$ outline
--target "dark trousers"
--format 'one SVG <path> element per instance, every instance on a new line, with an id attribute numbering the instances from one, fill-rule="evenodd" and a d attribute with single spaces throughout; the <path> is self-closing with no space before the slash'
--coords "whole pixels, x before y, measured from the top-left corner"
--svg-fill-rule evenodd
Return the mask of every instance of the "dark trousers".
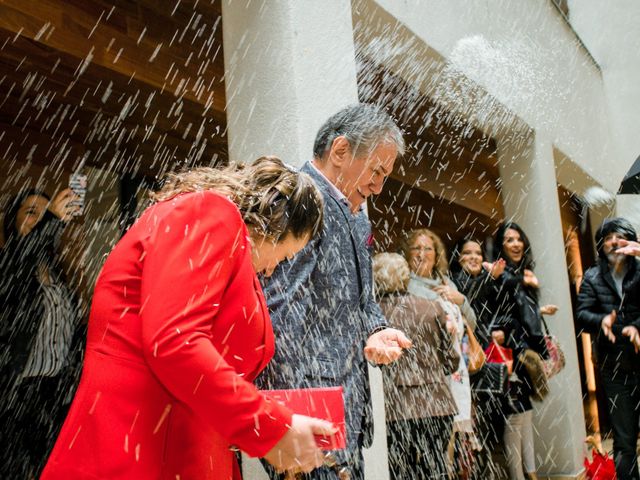
<path id="1" fill-rule="evenodd" d="M 640 372 L 629 373 L 620 371 L 601 370 L 603 388 L 607 398 L 607 402 L 613 433 L 613 443 L 616 472 L 618 480 L 640 480 L 640 474 L 638 469 L 636 449 L 639 431 L 640 413 Z"/>
<path id="2" fill-rule="evenodd" d="M 0 421 L 2 431 L 0 443 L 0 478 L 17 479 L 38 478 L 45 464 L 66 415 L 68 405 L 63 405 L 64 392 L 60 390 L 61 376 L 53 377 L 36 377 L 24 379 L 14 390 L 5 402 Z"/>
<path id="3" fill-rule="evenodd" d="M 395 480 L 447 479 L 450 470 L 448 460 L 447 451 L 453 428 L 453 416 L 443 416 L 387 422 L 387 440 L 388 444 L 390 479 Z"/>
<path id="4" fill-rule="evenodd" d="M 481 451 L 476 453 L 475 460 L 471 474 L 471 478 L 475 480 L 492 480 L 496 478 L 500 478 L 500 473 L 497 466 L 493 460 L 492 454 L 502 440 L 504 429 L 505 414 L 504 409 L 504 400 L 503 396 L 498 394 L 494 395 L 486 393 L 473 395 L 475 418 L 475 433 L 482 447 Z"/>

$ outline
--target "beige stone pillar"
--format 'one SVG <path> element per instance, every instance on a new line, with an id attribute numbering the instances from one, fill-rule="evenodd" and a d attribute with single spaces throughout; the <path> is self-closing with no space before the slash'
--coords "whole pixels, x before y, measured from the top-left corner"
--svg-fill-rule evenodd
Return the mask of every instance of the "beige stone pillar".
<path id="1" fill-rule="evenodd" d="M 541 285 L 541 304 L 551 303 L 558 305 L 560 309 L 555 316 L 547 318 L 550 329 L 558 338 L 566 355 L 566 368 L 550 382 L 550 393 L 543 403 L 534 403 L 534 426 L 536 462 L 540 476 L 576 478 L 582 468 L 585 431 L 580 379 L 563 236 L 552 143 L 530 131 L 506 141 L 499 142 L 498 151 L 506 216 L 521 225 L 531 241 L 534 259 L 536 263 L 535 271 Z"/>
<path id="2" fill-rule="evenodd" d="M 278 0 L 271 2 L 240 0 L 223 0 L 222 4 L 229 153 L 231 161 L 244 162 L 265 154 L 274 154 L 291 164 L 300 165 L 311 158 L 314 137 L 319 127 L 329 116 L 345 106 L 358 101 L 351 4 L 350 0 Z M 376 431 L 374 446 L 365 453 L 366 479 L 384 480 L 388 478 L 382 385 L 380 369 L 371 369 Z M 257 460 L 245 458 L 243 466 L 246 480 L 256 480 L 267 478 Z"/>
<path id="3" fill-rule="evenodd" d="M 347 0 L 330 0 L 319 2 L 312 0 L 278 0 L 271 2 L 240 0 L 222 0 L 223 36 L 229 150 L 231 161 L 246 161 L 266 153 L 278 155 L 291 164 L 299 165 L 311 158 L 313 141 L 317 130 L 326 118 L 341 108 L 358 100 L 355 55 L 352 26 L 351 3 Z"/>

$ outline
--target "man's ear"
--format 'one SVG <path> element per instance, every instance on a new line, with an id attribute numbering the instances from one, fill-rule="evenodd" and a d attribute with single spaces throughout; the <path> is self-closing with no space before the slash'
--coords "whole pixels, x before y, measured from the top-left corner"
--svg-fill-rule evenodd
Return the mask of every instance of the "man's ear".
<path id="1" fill-rule="evenodd" d="M 351 158 L 351 148 L 349 143 L 347 139 L 343 136 L 337 136 L 333 141 L 329 153 L 328 157 L 332 165 L 340 169 L 347 165 Z"/>

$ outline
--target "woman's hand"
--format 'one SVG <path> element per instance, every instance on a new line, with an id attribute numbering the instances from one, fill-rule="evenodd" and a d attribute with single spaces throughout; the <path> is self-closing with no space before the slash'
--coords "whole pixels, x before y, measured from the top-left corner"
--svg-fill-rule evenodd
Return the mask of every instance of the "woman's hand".
<path id="1" fill-rule="evenodd" d="M 535 288 L 539 288 L 539 283 L 537 278 L 533 272 L 533 271 L 526 269 L 525 268 L 524 273 L 523 283 L 525 286 L 529 286 Z"/>
<path id="2" fill-rule="evenodd" d="M 633 344 L 636 353 L 640 353 L 640 335 L 637 328 L 633 325 L 629 325 L 624 327 L 622 331 L 622 335 L 629 337 L 630 342 Z"/>
<path id="3" fill-rule="evenodd" d="M 490 262 L 483 262 L 482 265 L 485 270 L 489 273 L 494 280 L 499 278 L 505 270 L 506 265 L 506 261 L 502 258 L 501 258 L 492 263 Z"/>
<path id="4" fill-rule="evenodd" d="M 460 306 L 464 303 L 465 297 L 460 292 L 448 285 L 440 285 L 433 288 L 433 290 L 445 300 L 446 300 Z"/>
<path id="5" fill-rule="evenodd" d="M 280 440 L 280 441 L 263 457 L 279 471 L 305 472 L 309 472 L 323 465 L 324 459 L 324 452 L 317 446 L 314 435 L 331 436 L 337 434 L 337 429 L 331 422 L 315 418 L 294 414 L 292 418 L 292 423 L 288 431 Z"/>
<path id="6" fill-rule="evenodd" d="M 541 307 L 540 306 L 540 310 L 541 314 L 546 315 L 554 315 L 558 310 L 558 306 L 552 304 L 548 304 Z"/>
<path id="7" fill-rule="evenodd" d="M 58 193 L 47 208 L 62 221 L 67 222 L 71 220 L 76 212 L 80 212 L 80 207 L 71 203 L 79 198 L 75 195 L 71 189 L 67 188 Z"/>

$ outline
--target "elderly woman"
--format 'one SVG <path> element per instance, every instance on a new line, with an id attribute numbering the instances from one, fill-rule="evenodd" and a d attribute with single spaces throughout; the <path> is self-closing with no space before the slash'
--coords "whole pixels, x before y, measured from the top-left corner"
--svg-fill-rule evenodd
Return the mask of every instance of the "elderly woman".
<path id="1" fill-rule="evenodd" d="M 459 291 L 448 275 L 448 264 L 444 244 L 435 233 L 427 229 L 418 229 L 410 232 L 401 244 L 401 249 L 410 266 L 411 276 L 408 287 L 410 293 L 431 300 L 438 300 L 453 322 L 455 331 L 454 347 L 460 355 L 458 367 L 450 377 L 451 389 L 457 405 L 458 413 L 454 419 L 454 431 L 466 439 L 474 451 L 480 448 L 474 433 L 472 419 L 472 401 L 469 374 L 465 357 L 467 350 L 465 331 L 467 325 L 473 330 L 476 325 L 476 316 L 468 300 Z"/>
<path id="2" fill-rule="evenodd" d="M 413 340 L 413 348 L 396 362 L 384 370 L 385 403 L 389 450 L 390 475 L 392 479 L 419 479 L 423 478 L 444 479 L 448 476 L 447 448 L 451 434 L 456 407 L 446 376 L 458 369 L 459 355 L 453 347 L 451 335 L 446 328 L 446 315 L 440 303 L 422 298 L 406 292 L 410 274 L 409 266 L 401 255 L 393 253 L 380 253 L 373 258 L 374 278 L 380 298 L 380 305 L 391 326 L 405 332 Z"/>

